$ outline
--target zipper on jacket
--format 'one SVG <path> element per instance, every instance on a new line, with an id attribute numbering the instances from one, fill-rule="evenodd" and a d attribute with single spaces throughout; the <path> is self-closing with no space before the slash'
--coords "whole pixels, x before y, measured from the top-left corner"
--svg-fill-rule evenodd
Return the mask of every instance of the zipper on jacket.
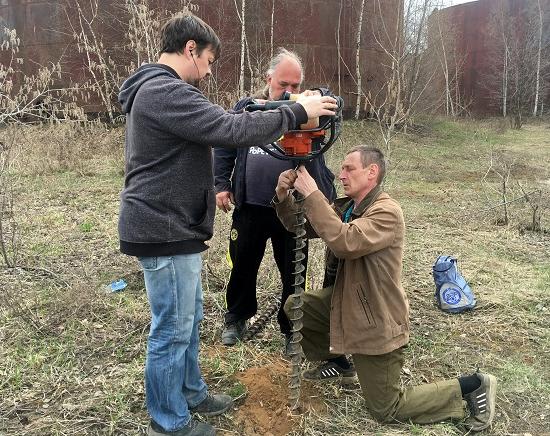
<path id="1" fill-rule="evenodd" d="M 359 285 L 356 291 L 366 316 L 368 324 L 371 325 L 375 326 L 376 325 L 374 321 L 373 315 L 368 302 L 366 298 L 363 294 L 362 289 Z"/>

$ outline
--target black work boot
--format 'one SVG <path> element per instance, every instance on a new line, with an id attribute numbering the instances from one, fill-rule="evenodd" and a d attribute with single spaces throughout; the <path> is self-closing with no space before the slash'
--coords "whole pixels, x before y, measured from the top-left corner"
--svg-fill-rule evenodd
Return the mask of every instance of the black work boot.
<path id="1" fill-rule="evenodd" d="M 223 331 L 221 337 L 223 345 L 230 346 L 235 345 L 238 341 L 242 341 L 244 334 L 246 330 L 246 320 L 239 320 L 234 322 L 226 323 Z"/>
<path id="2" fill-rule="evenodd" d="M 204 416 L 214 416 L 219 415 L 225 412 L 231 408 L 233 404 L 233 400 L 231 396 L 224 394 L 219 394 L 213 395 L 208 392 L 207 396 L 201 403 L 194 407 L 190 408 L 190 411 L 194 413 L 198 413 Z"/>
<path id="3" fill-rule="evenodd" d="M 210 424 L 201 422 L 191 419 L 188 424 L 181 428 L 175 431 L 170 432 L 165 430 L 155 422 L 152 419 L 147 430 L 147 436 L 162 436 L 166 435 L 175 436 L 215 436 L 216 432 L 214 427 Z"/>
<path id="4" fill-rule="evenodd" d="M 481 431 L 489 427 L 494 419 L 497 381 L 495 376 L 478 372 L 476 375 L 481 382 L 480 387 L 470 393 L 464 395 L 463 397 L 466 401 L 470 410 L 470 416 L 465 423 L 472 431 L 476 432 Z"/>

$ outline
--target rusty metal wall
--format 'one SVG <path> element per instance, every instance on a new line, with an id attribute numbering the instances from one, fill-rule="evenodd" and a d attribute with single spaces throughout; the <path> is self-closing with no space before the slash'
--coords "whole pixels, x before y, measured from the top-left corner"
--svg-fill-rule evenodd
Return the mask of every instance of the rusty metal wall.
<path id="1" fill-rule="evenodd" d="M 361 0 L 276 0 L 274 19 L 274 46 L 287 48 L 298 52 L 304 60 L 306 86 L 329 86 L 344 97 L 347 107 L 354 107 L 356 98 L 355 71 L 355 32 Z M 36 70 L 37 66 L 60 61 L 65 71 L 59 85 L 82 82 L 88 77 L 82 53 L 77 52 L 67 16 L 74 16 L 77 0 L 0 0 L 0 25 L 16 29 L 22 40 L 20 56 L 25 59 L 24 72 L 29 74 Z M 236 11 L 234 0 L 194 0 L 194 4 L 198 6 L 196 13 L 214 28 L 222 40 L 223 51 L 215 73 L 216 81 L 236 90 L 239 76 L 240 24 Z M 362 35 L 361 68 L 365 92 L 377 87 L 383 82 L 382 53 L 377 47 L 373 33 L 382 27 L 382 16 L 390 33 L 395 32 L 396 11 L 404 0 L 383 0 L 381 14 L 374 8 L 379 0 L 366 0 Z M 247 36 L 255 64 L 265 69 L 269 56 L 270 27 L 273 2 L 265 0 L 247 0 Z M 102 38 L 110 53 L 116 54 L 123 37 L 120 33 L 123 28 L 117 20 L 125 6 L 116 0 L 104 0 L 100 2 L 102 14 Z M 158 0 L 149 2 L 161 8 L 173 10 L 178 1 Z M 341 79 L 338 83 L 338 54 L 336 41 L 339 15 L 340 19 L 340 65 Z M 89 110 L 97 110 L 97 103 L 89 105 Z M 85 7 L 89 1 L 79 3 Z"/>
<path id="2" fill-rule="evenodd" d="M 458 57 L 463 61 L 462 69 L 459 80 L 460 91 L 467 101 L 472 100 L 469 109 L 474 115 L 494 115 L 500 113 L 499 102 L 495 100 L 494 95 L 497 91 L 499 78 L 494 77 L 497 68 L 494 64 L 495 52 L 499 43 L 490 28 L 496 8 L 505 1 L 511 17 L 517 18 L 516 25 L 526 25 L 522 16 L 525 6 L 531 3 L 536 7 L 536 0 L 477 0 L 479 1 L 453 6 L 439 11 L 452 34 L 456 45 Z M 541 0 L 542 8 L 546 11 L 550 11 L 550 0 Z M 440 76 L 436 82 L 441 94 L 443 93 L 444 82 Z M 544 96 L 546 103 L 550 105 L 550 94 Z M 550 36 L 546 35 L 546 40 L 550 42 Z"/>

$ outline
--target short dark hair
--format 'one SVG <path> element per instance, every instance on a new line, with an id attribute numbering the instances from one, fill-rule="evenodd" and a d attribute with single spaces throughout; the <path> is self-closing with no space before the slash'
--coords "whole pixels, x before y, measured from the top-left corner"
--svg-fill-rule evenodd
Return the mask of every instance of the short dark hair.
<path id="1" fill-rule="evenodd" d="M 359 152 L 363 168 L 364 168 L 371 164 L 376 164 L 379 168 L 379 173 L 377 183 L 381 184 L 385 176 L 386 170 L 386 164 L 384 155 L 382 151 L 378 148 L 370 146 L 364 145 L 358 145 L 349 150 L 347 154 L 348 155 L 354 152 Z"/>
<path id="2" fill-rule="evenodd" d="M 162 27 L 160 33 L 160 53 L 182 53 L 186 43 L 190 40 L 195 41 L 197 46 L 197 55 L 200 55 L 203 49 L 209 46 L 214 53 L 217 60 L 221 51 L 221 43 L 219 38 L 211 27 L 201 19 L 190 12 L 183 12 L 172 17 Z"/>

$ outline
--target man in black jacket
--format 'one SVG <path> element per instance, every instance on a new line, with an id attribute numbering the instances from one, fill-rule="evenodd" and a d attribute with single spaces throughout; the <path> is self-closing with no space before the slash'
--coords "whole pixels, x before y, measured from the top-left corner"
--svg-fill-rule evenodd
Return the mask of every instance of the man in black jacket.
<path id="1" fill-rule="evenodd" d="M 222 344 L 233 345 L 242 338 L 246 328 L 246 321 L 257 313 L 256 283 L 258 271 L 265 251 L 267 240 L 271 239 L 275 261 L 280 272 L 282 284 L 281 307 L 278 313 L 278 320 L 281 331 L 285 336 L 287 345 L 290 338 L 291 326 L 282 306 L 293 291 L 293 264 L 295 243 L 292 234 L 283 227 L 270 204 L 279 175 L 283 171 L 292 168 L 291 162 L 277 159 L 269 155 L 257 146 L 246 149 L 214 148 L 216 201 L 218 208 L 226 212 L 230 211 L 232 203 L 236 206 L 232 219 L 229 246 L 232 269 L 226 293 L 227 311 L 225 317 L 225 326 L 222 336 Z M 278 100 L 284 92 L 298 93 L 303 79 L 303 70 L 300 58 L 294 53 L 281 48 L 271 61 L 267 73 L 267 85 L 257 97 L 266 100 Z M 334 176 L 325 164 L 323 156 L 305 165 L 329 200 L 335 199 Z M 235 110 L 240 110 L 250 102 L 252 98 L 245 98 L 236 103 Z M 325 89 L 316 89 L 308 93 L 326 95 L 329 91 Z M 255 145 L 267 145 L 261 143 Z M 307 245 L 305 251 L 307 257 Z"/>
<path id="2" fill-rule="evenodd" d="M 215 207 L 211 150 L 211 145 L 231 147 L 268 143 L 311 118 L 334 113 L 335 101 L 328 97 L 301 97 L 297 104 L 266 112 L 228 112 L 208 101 L 196 86 L 201 79 L 210 74 L 210 67 L 219 55 L 220 41 L 210 26 L 188 12 L 172 18 L 161 28 L 160 53 L 158 63 L 143 65 L 122 84 L 119 99 L 126 118 L 125 178 L 121 199 L 119 223 L 120 248 L 123 253 L 138 257 L 144 272 L 145 284 L 151 312 L 151 324 L 147 346 L 147 356 L 145 372 L 146 402 L 151 421 L 147 432 L 149 436 L 167 435 L 214 435 L 215 431 L 212 425 L 191 420 L 191 411 L 205 416 L 223 413 L 232 406 L 231 396 L 209 394 L 198 365 L 199 325 L 203 315 L 201 279 L 202 252 L 207 248 L 205 241 L 212 237 Z"/>

